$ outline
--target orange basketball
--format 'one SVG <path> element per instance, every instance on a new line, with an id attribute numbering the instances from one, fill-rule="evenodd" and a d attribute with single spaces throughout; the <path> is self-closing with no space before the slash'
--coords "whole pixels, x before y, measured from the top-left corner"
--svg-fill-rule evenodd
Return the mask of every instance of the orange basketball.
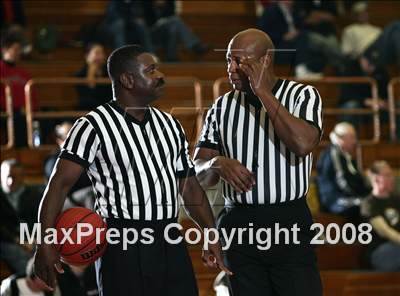
<path id="1" fill-rule="evenodd" d="M 103 254 L 107 246 L 106 235 L 107 225 L 98 214 L 86 208 L 80 207 L 73 208 L 70 208 L 59 215 L 56 222 L 57 236 L 57 246 L 61 256 L 61 260 L 72 265 L 84 265 L 92 263 Z"/>

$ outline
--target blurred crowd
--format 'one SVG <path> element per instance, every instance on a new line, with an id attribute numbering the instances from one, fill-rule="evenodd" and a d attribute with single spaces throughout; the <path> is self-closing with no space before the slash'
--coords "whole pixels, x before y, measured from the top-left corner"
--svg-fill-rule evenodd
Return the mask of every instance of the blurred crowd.
<path id="1" fill-rule="evenodd" d="M 324 68 L 328 63 L 336 70 L 337 74 L 351 76 L 355 73 L 360 71 L 366 75 L 374 75 L 376 71 L 383 71 L 388 64 L 396 64 L 400 67 L 400 22 L 396 21 L 388 24 L 383 28 L 378 27 L 371 23 L 368 13 L 368 1 L 346 1 L 347 13 L 352 16 L 353 22 L 344 28 L 340 37 L 337 31 L 337 22 L 339 14 L 337 1 L 321 1 L 276 1 L 268 3 L 259 19 L 259 27 L 271 36 L 277 50 L 276 55 L 277 63 L 288 64 L 294 59 L 296 76 L 299 78 L 322 77 Z M 297 53 L 294 54 L 288 50 L 293 50 Z"/>
<path id="2" fill-rule="evenodd" d="M 338 1 L 261 1 L 262 12 L 257 23 L 258 27 L 270 35 L 276 49 L 275 58 L 277 64 L 288 64 L 294 67 L 295 76 L 300 79 L 317 79 L 323 77 L 324 70 L 328 64 L 335 72 L 336 76 L 372 77 L 377 81 L 379 97 L 378 106 L 383 123 L 388 121 L 387 85 L 390 78 L 387 69 L 388 64 L 400 66 L 400 20 L 388 24 L 383 28 L 376 26 L 369 18 L 367 1 L 346 1 L 344 7 L 339 8 Z M 148 52 L 162 52 L 166 62 L 179 62 L 179 47 L 181 42 L 185 48 L 199 56 L 207 52 L 210 47 L 199 39 L 178 14 L 176 1 L 156 1 L 110 0 L 105 11 L 103 18 L 96 23 L 84 26 L 76 39 L 85 50 L 82 68 L 76 73 L 75 77 L 88 79 L 91 83 L 77 85 L 76 90 L 78 98 L 76 110 L 90 110 L 111 99 L 112 95 L 110 85 L 95 83 L 96 78 L 107 78 L 106 59 L 108 50 L 130 43 L 140 43 Z M 1 5 L 2 23 L 1 58 L 2 79 L 10 83 L 13 102 L 15 136 L 15 147 L 26 147 L 25 95 L 24 84 L 33 77 L 20 64 L 22 56 L 32 53 L 32 48 L 46 52 L 51 48 L 56 37 L 50 27 L 30 40 L 26 33 L 26 20 L 24 15 L 22 1 L 12 1 L 13 6 L 6 9 L 6 1 Z M 366 108 L 373 109 L 372 90 L 368 84 L 359 83 L 341 84 L 337 107 L 345 109 Z M 54 142 L 53 127 L 64 120 L 42 120 L 34 124 L 42 131 L 37 142 Z M 362 125 L 372 121 L 369 115 L 349 115 L 345 113 L 338 119 L 353 124 L 358 132 Z M 338 11 L 352 17 L 353 22 L 342 30 L 341 36 L 337 30 Z M 0 84 L 0 109 L 5 110 L 6 105 L 4 87 Z M 35 112 L 39 109 L 37 93 L 33 87 L 32 96 L 32 107 Z M 0 129 L 5 133 L 6 123 L 2 119 Z M 396 120 L 400 127 L 400 117 Z"/>
<path id="3" fill-rule="evenodd" d="M 364 222 L 369 222 L 373 229 L 373 241 L 368 246 L 366 257 L 370 267 L 382 271 L 400 271 L 400 180 L 396 180 L 395 172 L 386 161 L 377 160 L 364 172 L 361 168 L 356 158 L 358 142 L 356 130 L 350 123 L 341 122 L 336 124 L 329 136 L 331 144 L 320 154 L 317 164 L 316 182 L 320 205 L 320 211 L 344 217 L 347 221 L 357 225 Z"/>
<path id="4" fill-rule="evenodd" d="M 390 78 L 387 69 L 390 64 L 400 69 L 400 19 L 388 24 L 383 28 L 374 25 L 369 17 L 367 1 L 344 1 L 344 7 L 340 7 L 338 1 L 267 1 L 258 22 L 260 28 L 271 36 L 276 48 L 276 63 L 281 64 L 292 64 L 295 68 L 295 76 L 300 79 L 317 79 L 323 77 L 325 67 L 329 65 L 334 71 L 335 76 L 371 77 L 377 81 L 379 97 L 378 108 L 382 111 L 381 118 L 387 121 L 387 85 Z M 372 108 L 372 95 L 370 87 L 366 84 L 343 84 L 339 96 L 338 107 L 345 109 L 364 108 Z M 340 35 L 336 28 L 340 9 L 352 19 L 352 23 L 344 27 Z M 340 120 L 349 122 L 358 127 L 369 119 L 362 116 L 343 115 Z"/>
<path id="5" fill-rule="evenodd" d="M 400 66 L 400 20 L 388 24 L 381 29 L 368 16 L 368 1 L 345 1 L 344 10 L 354 21 L 337 34 L 337 18 L 341 12 L 336 1 L 261 1 L 262 11 L 257 23 L 258 27 L 269 34 L 276 47 L 275 63 L 293 65 L 298 79 L 322 78 L 326 65 L 332 66 L 337 76 L 351 76 L 372 77 L 379 83 L 379 106 L 385 119 L 387 108 L 388 65 Z M 371 268 L 384 271 L 400 271 L 400 197 L 394 171 L 386 161 L 376 161 L 364 173 L 356 159 L 358 140 L 358 127 L 364 122 L 364 118 L 343 115 L 329 135 L 330 144 L 321 154 L 318 161 L 316 180 L 321 211 L 343 217 L 356 224 L 369 221 L 373 228 L 373 242 L 369 247 L 366 255 Z M 200 39 L 178 14 L 176 1 L 155 1 L 110 0 L 103 18 L 97 23 L 83 27 L 77 41 L 84 49 L 82 68 L 73 76 L 88 79 L 88 84 L 75 86 L 78 97 L 77 110 L 90 110 L 112 99 L 112 93 L 109 85 L 94 82 L 99 78 L 107 78 L 106 59 L 108 50 L 130 43 L 140 43 L 148 52 L 162 52 L 166 62 L 179 62 L 180 45 L 199 57 L 209 52 L 210 46 Z M 1 284 L 1 295 L 15 295 L 13 290 L 32 291 L 40 295 L 47 295 L 36 281 L 32 269 L 33 245 L 19 243 L 19 222 L 26 222 L 31 230 L 36 219 L 43 187 L 24 184 L 24 166 L 15 159 L 7 159 L 1 163 L 0 220 L 0 258 L 16 273 Z M 33 48 L 46 53 L 56 46 L 56 34 L 51 27 L 34 38 L 27 38 L 23 1 L 2 1 L 0 14 L 1 26 L 1 79 L 9 82 L 13 96 L 13 110 L 16 147 L 26 147 L 25 93 L 24 86 L 32 77 L 20 63 L 23 56 L 31 53 Z M 66 274 L 60 275 L 59 286 L 53 295 L 97 295 L 93 266 L 85 267 L 66 267 Z M 61 119 L 41 122 L 41 140 L 46 141 L 50 133 L 57 147 L 43 164 L 46 180 L 50 177 L 62 144 L 72 126 L 71 122 Z M 370 108 L 372 95 L 369 87 L 358 84 L 341 86 L 338 104 L 339 108 Z M 94 199 L 89 178 L 84 173 L 69 194 L 65 207 L 78 206 L 93 208 Z M 3 84 L 0 89 L 0 108 L 3 112 L 6 107 L 5 93 Z M 38 96 L 34 88 L 32 96 L 33 110 L 39 110 Z M 0 128 L 4 136 L 6 122 L 2 120 Z"/>

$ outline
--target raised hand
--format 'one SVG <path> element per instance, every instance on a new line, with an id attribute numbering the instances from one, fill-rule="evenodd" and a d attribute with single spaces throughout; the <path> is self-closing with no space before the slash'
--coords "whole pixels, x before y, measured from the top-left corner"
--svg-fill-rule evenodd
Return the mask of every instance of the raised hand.
<path id="1" fill-rule="evenodd" d="M 268 90 L 268 80 L 267 78 L 268 72 L 266 71 L 268 66 L 267 61 L 266 55 L 261 61 L 253 57 L 245 57 L 241 58 L 239 66 L 240 68 L 245 74 L 248 78 L 253 92 L 256 96 L 260 96 L 262 92 Z"/>

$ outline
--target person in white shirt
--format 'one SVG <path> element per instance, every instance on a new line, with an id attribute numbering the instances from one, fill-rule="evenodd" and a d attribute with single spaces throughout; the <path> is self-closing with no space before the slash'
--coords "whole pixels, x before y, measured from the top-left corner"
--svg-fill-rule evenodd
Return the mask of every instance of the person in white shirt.
<path id="1" fill-rule="evenodd" d="M 352 58 L 356 58 L 360 57 L 369 46 L 378 38 L 382 31 L 382 28 L 372 25 L 369 21 L 369 15 L 367 10 L 367 6 L 366 2 L 358 2 L 352 6 L 352 11 L 356 18 L 356 22 L 344 28 L 342 35 L 341 47 L 344 54 Z"/>

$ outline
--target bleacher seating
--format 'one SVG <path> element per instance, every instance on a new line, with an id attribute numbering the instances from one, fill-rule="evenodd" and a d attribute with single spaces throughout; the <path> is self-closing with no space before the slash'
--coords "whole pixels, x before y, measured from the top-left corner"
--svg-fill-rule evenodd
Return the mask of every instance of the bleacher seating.
<path id="1" fill-rule="evenodd" d="M 397 122 L 396 117 L 400 115 L 400 77 L 395 77 L 390 80 L 388 84 L 388 96 L 389 110 L 390 132 L 390 137 L 392 141 L 394 141 L 399 138 L 400 131 L 400 127 Z"/>
<path id="2" fill-rule="evenodd" d="M 197 1 L 183 0 L 179 6 L 180 14 L 184 20 L 202 40 L 218 48 L 225 48 L 228 41 L 235 33 L 247 27 L 255 27 L 255 8 L 254 1 L 232 1 L 228 4 L 220 1 Z M 107 4 L 107 0 L 98 0 L 86 1 L 82 0 L 70 1 L 62 1 L 40 0 L 38 1 L 26 1 L 25 8 L 29 28 L 33 30 L 39 26 L 45 24 L 56 24 L 61 38 L 61 44 L 65 44 L 69 40 L 76 37 L 82 25 L 94 24 L 102 19 Z M 379 26 L 383 26 L 395 20 L 398 20 L 398 12 L 400 9 L 400 3 L 397 1 L 386 1 L 386 5 L 382 5 L 377 1 L 372 1 L 369 8 L 370 17 L 374 24 Z M 339 33 L 342 28 L 350 23 L 353 19 L 348 15 L 343 15 L 337 19 Z M 217 60 L 213 54 L 206 55 L 206 60 Z M 77 51 L 72 50 L 72 56 L 78 58 Z M 70 59 L 71 53 L 65 53 L 61 55 Z M 215 34 L 215 28 L 219 28 L 217 34 Z M 74 22 L 70 22 L 73 15 Z M 185 58 L 194 58 L 190 55 Z M 54 55 L 57 59 L 61 56 Z M 228 24 L 222 27 L 221 24 Z"/>
<path id="3" fill-rule="evenodd" d="M 400 273 L 388 273 L 370 272 L 348 271 L 323 271 L 321 274 L 324 290 L 324 296 L 375 296 L 377 295 L 382 296 L 392 296 L 399 295 L 400 291 Z"/>
<path id="4" fill-rule="evenodd" d="M 69 46 L 69 41 L 77 36 L 82 25 L 94 24 L 102 19 L 107 1 L 93 0 L 89 1 L 79 0 L 72 1 L 36 0 L 24 2 L 29 32 L 32 37 L 38 27 L 45 24 L 53 24 L 57 27 L 60 37 L 59 48 L 48 54 L 33 53 L 31 60 L 21 63 L 35 78 L 62 77 L 71 76 L 82 67 L 83 49 Z M 318 246 L 317 253 L 324 289 L 324 296 L 389 296 L 400 295 L 400 273 L 383 273 L 360 271 L 365 268 L 363 261 L 364 246 L 357 244 L 352 245 L 339 244 Z M 184 20 L 202 40 L 211 45 L 213 49 L 224 49 L 232 36 L 239 31 L 255 25 L 255 12 L 254 1 L 229 1 L 229 5 L 218 1 L 194 1 L 184 0 L 180 5 L 180 14 Z M 194 77 L 202 83 L 201 95 L 203 107 L 207 107 L 215 100 L 212 87 L 215 80 L 226 75 L 225 52 L 212 50 L 200 59 L 183 51 L 179 54 L 184 63 L 161 64 L 161 70 L 168 77 Z M 26 148 L 1 150 L 0 161 L 12 157 L 17 158 L 26 168 L 26 178 L 28 183 L 44 183 L 42 162 L 55 147 L 44 147 L 37 149 Z M 37 88 L 41 106 L 50 107 L 55 110 L 73 110 L 77 102 L 77 95 L 72 85 L 47 86 Z M 362 145 L 362 164 L 364 169 L 377 159 L 386 159 L 394 168 L 400 168 L 399 144 L 383 140 L 379 144 Z M 212 284 L 218 271 L 204 267 L 201 258 L 201 249 L 199 245 L 189 247 L 201 296 L 213 296 Z M 396 19 L 400 10 L 400 1 L 386 1 L 384 6 L 381 1 L 370 1 L 369 9 L 370 17 L 374 24 L 383 26 Z M 179 102 L 180 106 L 193 107 L 193 87 L 187 86 L 179 88 L 171 85 L 163 99 L 158 102 L 161 108 L 167 109 L 174 105 L 173 99 L 184 96 L 188 99 Z M 338 217 L 320 213 L 315 184 L 311 183 L 308 200 L 316 221 L 326 225 L 333 222 L 343 226 L 346 221 Z M 192 146 L 195 142 L 197 129 L 193 129 L 193 120 L 191 116 L 178 117 L 182 122 Z M 329 94 L 330 104 L 334 104 L 338 91 L 336 87 L 328 85 L 319 90 L 324 96 Z M 275 70 L 279 76 L 289 77 L 293 75 L 293 69 L 288 66 L 276 66 Z M 341 16 L 338 20 L 339 31 L 351 21 L 350 16 Z M 11 273 L 6 265 L 0 261 L 0 280 Z M 325 137 L 335 122 L 335 117 L 325 122 Z M 388 139 L 389 132 L 383 124 L 382 133 L 383 139 Z M 390 75 L 399 75 L 399 70 L 391 66 Z M 186 220 L 182 221 L 184 228 L 193 227 L 192 223 Z M 324 147 L 320 146 L 315 150 L 314 159 L 318 158 L 319 151 Z M 327 68 L 324 74 L 331 75 L 333 69 Z M 364 135 L 372 135 L 372 130 L 367 128 Z"/>

